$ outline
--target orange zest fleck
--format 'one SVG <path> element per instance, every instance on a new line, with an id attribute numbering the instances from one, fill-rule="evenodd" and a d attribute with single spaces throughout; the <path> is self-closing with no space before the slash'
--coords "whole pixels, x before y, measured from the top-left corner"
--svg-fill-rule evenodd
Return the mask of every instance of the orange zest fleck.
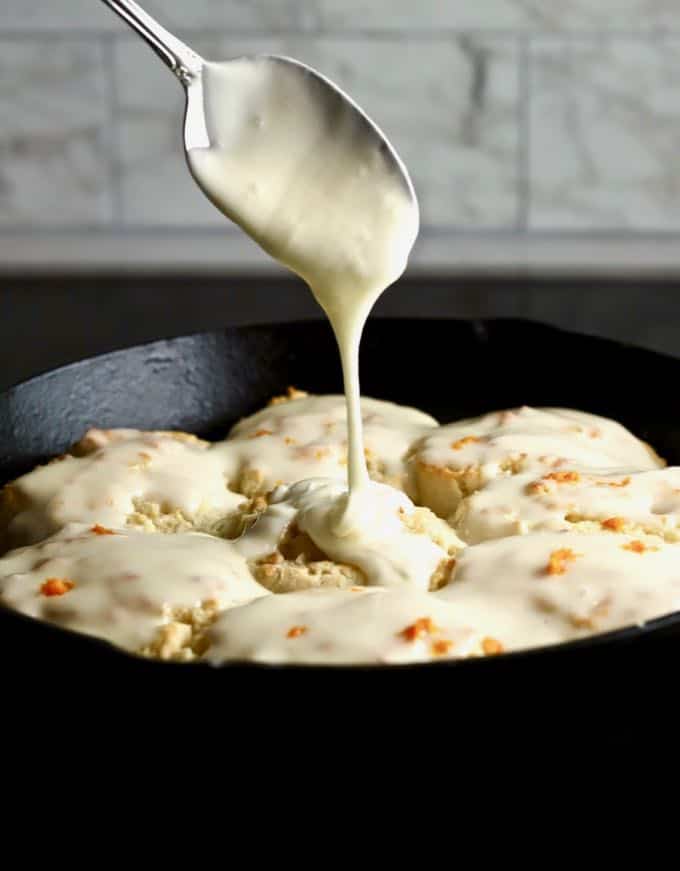
<path id="1" fill-rule="evenodd" d="M 618 488 L 627 486 L 630 482 L 631 478 L 627 476 L 619 482 L 613 482 L 603 481 L 597 482 L 597 486 L 606 486 Z"/>
<path id="2" fill-rule="evenodd" d="M 558 484 L 571 483 L 577 483 L 581 477 L 579 473 L 575 471 L 556 471 L 548 474 L 539 480 L 529 485 L 530 492 L 540 493 L 541 492 L 548 492 L 548 485 L 544 482 L 553 481 Z"/>
<path id="3" fill-rule="evenodd" d="M 638 554 L 642 554 L 648 551 L 657 551 L 659 548 L 650 546 L 639 540 L 633 540 L 620 547 L 625 550 Z"/>
<path id="4" fill-rule="evenodd" d="M 432 654 L 436 656 L 441 656 L 446 655 L 453 646 L 453 641 L 446 639 L 440 639 L 432 643 L 431 648 Z"/>
<path id="5" fill-rule="evenodd" d="M 298 626 L 294 626 L 288 631 L 287 636 L 289 638 L 296 638 L 301 636 L 307 632 L 307 627 L 299 625 Z"/>
<path id="6" fill-rule="evenodd" d="M 496 639 L 491 637 L 485 637 L 481 643 L 482 649 L 485 655 L 497 655 L 504 652 L 504 647 L 502 643 Z"/>
<path id="7" fill-rule="evenodd" d="M 91 527 L 91 532 L 97 535 L 103 536 L 108 535 L 115 535 L 116 533 L 109 529 L 98 524 L 96 524 Z"/>
<path id="8" fill-rule="evenodd" d="M 554 480 L 557 484 L 568 483 L 577 483 L 580 479 L 580 474 L 575 471 L 557 471 L 544 476 L 546 480 Z"/>
<path id="9" fill-rule="evenodd" d="M 399 634 L 404 640 L 412 642 L 436 631 L 435 625 L 430 617 L 418 618 L 413 624 L 412 624 L 403 629 Z"/>
<path id="10" fill-rule="evenodd" d="M 612 517 L 601 521 L 601 526 L 605 529 L 610 530 L 616 532 L 621 532 L 626 522 L 625 518 L 621 517 Z"/>
<path id="11" fill-rule="evenodd" d="M 553 551 L 550 555 L 546 570 L 548 575 L 561 575 L 566 574 L 568 563 L 573 562 L 580 554 L 575 553 L 571 548 L 564 548 Z"/>
<path id="12" fill-rule="evenodd" d="M 47 597 L 61 596 L 67 593 L 75 587 L 75 583 L 67 579 L 53 578 L 49 578 L 40 586 L 40 593 Z"/>
<path id="13" fill-rule="evenodd" d="M 263 429 L 259 429 L 250 435 L 250 438 L 257 438 L 273 434 L 271 430 L 266 429 L 262 428 Z"/>
<path id="14" fill-rule="evenodd" d="M 570 623 L 576 628 L 581 629 L 594 629 L 595 625 L 592 617 L 586 616 L 582 616 L 574 615 L 569 618 Z"/>
<path id="15" fill-rule="evenodd" d="M 286 388 L 286 394 L 281 396 L 277 396 L 270 399 L 268 405 L 273 406 L 287 402 L 287 401 L 305 397 L 307 395 L 304 391 L 303 392 L 292 386 Z"/>
<path id="16" fill-rule="evenodd" d="M 459 450 L 463 449 L 466 445 L 478 442 L 480 441 L 480 438 L 475 436 L 467 436 L 451 443 L 451 448 L 454 450 Z"/>

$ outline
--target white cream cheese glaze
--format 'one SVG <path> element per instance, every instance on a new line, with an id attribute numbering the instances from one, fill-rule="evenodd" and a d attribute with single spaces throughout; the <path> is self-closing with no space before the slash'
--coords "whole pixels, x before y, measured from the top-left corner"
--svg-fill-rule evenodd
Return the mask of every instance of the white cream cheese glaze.
<path id="1" fill-rule="evenodd" d="M 510 535 L 524 535 L 535 531 L 597 528 L 604 532 L 617 533 L 627 532 L 658 535 L 672 542 L 680 541 L 680 467 L 670 467 L 642 472 L 625 470 L 607 474 L 577 468 L 538 475 L 532 473 L 498 477 L 464 499 L 453 518 L 455 528 L 467 543 L 473 544 Z"/>
<path id="2" fill-rule="evenodd" d="M 378 296 L 403 273 L 419 227 L 418 207 L 412 190 L 394 169 L 393 158 L 385 153 L 372 133 L 367 135 L 367 122 L 340 99 L 332 111 L 329 107 L 326 83 L 320 88 L 319 79 L 275 58 L 263 56 L 205 65 L 203 83 L 209 147 L 190 150 L 188 159 L 195 179 L 213 202 L 276 259 L 302 277 L 329 318 L 338 342 L 344 375 L 349 436 L 348 459 L 348 484 L 354 495 L 369 482 L 363 448 L 358 369 L 359 344 L 365 321 Z M 347 514 L 352 500 L 346 500 L 345 532 L 361 526 L 361 517 Z"/>
<path id="3" fill-rule="evenodd" d="M 380 293 L 402 274 L 418 229 L 418 212 L 410 192 L 372 136 L 365 133 L 365 123 L 341 102 L 330 111 L 325 84 L 320 90 L 317 78 L 269 55 L 206 64 L 203 73 L 204 102 L 210 147 L 191 149 L 188 160 L 195 178 L 212 201 L 274 258 L 304 278 L 331 318 L 353 306 L 370 307 Z"/>
<path id="4" fill-rule="evenodd" d="M 209 647 L 205 658 L 215 664 L 231 660 L 252 660 L 260 662 L 325 664 L 406 663 L 477 655 L 482 651 L 480 634 L 461 618 L 454 606 L 432 594 L 406 587 L 387 590 L 374 587 L 363 587 L 348 591 L 310 591 L 274 596 L 256 603 L 222 614 L 208 632 Z"/>
<path id="5" fill-rule="evenodd" d="M 227 441 L 218 448 L 225 456 L 233 489 L 264 493 L 281 484 L 290 484 L 307 478 L 330 477 L 347 481 L 348 441 L 346 403 L 343 396 L 302 396 L 270 406 L 239 422 L 232 430 Z M 417 439 L 437 426 L 437 421 L 417 409 L 363 397 L 361 403 L 366 458 L 371 477 L 401 489 L 408 489 L 406 455 L 410 447 Z"/>
<path id="6" fill-rule="evenodd" d="M 131 650 L 149 642 L 149 633 L 171 619 L 168 609 L 216 599 L 218 609 L 229 608 L 208 635 L 211 662 L 248 656 L 260 661 L 349 662 L 397 662 L 439 660 L 557 643 L 628 624 L 642 622 L 678 608 L 680 547 L 662 540 L 674 541 L 680 495 L 678 469 L 635 471 L 544 466 L 539 462 L 536 472 L 496 476 L 465 501 L 458 517 L 460 531 L 471 540 L 511 533 L 498 516 L 510 509 L 525 520 L 527 535 L 465 546 L 441 519 L 432 518 L 449 532 L 447 537 L 408 524 L 425 508 L 416 508 L 404 493 L 374 482 L 365 491 L 364 526 L 341 536 L 334 535 L 348 491 L 339 479 L 306 480 L 275 489 L 258 521 L 236 543 L 192 535 L 93 534 L 89 527 L 68 531 L 43 544 L 10 553 L 0 563 L 1 602 L 33 615 L 113 640 Z M 265 593 L 247 567 L 276 549 L 289 525 L 296 524 L 331 561 L 356 567 L 363 577 L 356 586 L 268 596 L 266 605 L 248 603 Z M 104 447 L 91 446 L 90 458 L 139 445 L 140 434 L 106 438 Z M 60 597 L 43 597 L 36 591 L 49 577 L 75 579 L 76 587 Z M 577 511 L 591 519 L 580 531 L 542 532 L 571 524 Z M 125 465 L 109 466 L 107 488 L 128 477 Z M 216 572 L 200 569 L 210 542 L 215 542 Z M 429 579 L 444 562 L 443 588 L 428 593 Z M 166 554 L 176 574 L 166 582 L 158 568 Z M 140 596 L 129 596 L 126 574 L 134 574 Z M 354 598 L 368 590 L 380 595 L 374 601 Z M 259 422 L 253 420 L 235 431 L 249 432 Z M 99 522 L 106 517 L 94 505 L 92 519 Z M 224 461 L 220 459 L 218 479 L 224 484 Z M 625 518 L 625 524 L 603 524 L 612 518 Z M 209 456 L 212 449 L 203 445 L 194 449 Z M 580 444 L 577 432 L 563 436 Z M 196 487 L 190 475 L 181 486 Z"/>
<path id="7" fill-rule="evenodd" d="M 203 442 L 189 442 L 161 434 L 129 432 L 129 436 L 110 437 L 102 447 L 80 457 L 66 455 L 34 470 L 13 482 L 4 499 L 13 501 L 15 514 L 8 524 L 4 537 L 7 546 L 17 546 L 39 541 L 71 522 L 123 527 L 141 503 L 157 505 L 164 512 L 178 512 L 190 520 L 203 513 L 220 519 L 235 511 L 246 500 L 228 489 L 225 462 L 220 453 Z"/>
<path id="8" fill-rule="evenodd" d="M 326 479 L 309 479 L 274 491 L 269 501 L 269 506 L 259 519 L 233 546 L 248 559 L 261 558 L 273 552 L 289 524 L 295 522 L 298 528 L 309 536 L 317 547 L 334 562 L 359 567 L 368 584 L 390 587 L 405 585 L 427 590 L 431 579 L 440 565 L 465 545 L 447 528 L 447 541 L 438 544 L 425 531 L 415 530 L 407 523 L 417 509 L 406 495 L 390 487 L 372 481 L 359 496 L 367 502 L 359 506 L 363 525 L 339 537 L 333 531 L 341 521 L 347 492 L 344 483 Z"/>
<path id="9" fill-rule="evenodd" d="M 440 592 L 426 593 L 403 585 L 389 589 L 356 587 L 351 591 L 312 591 L 275 596 L 223 613 L 211 629 L 208 659 L 215 663 L 239 658 L 270 662 L 347 663 L 394 663 L 467 657 L 555 644 L 649 620 L 680 608 L 680 564 L 677 547 L 655 539 L 573 533 L 542 533 L 518 539 L 505 538 L 468 548 L 461 553 L 454 577 Z"/>
<path id="10" fill-rule="evenodd" d="M 28 615 L 110 641 L 130 651 L 137 651 L 151 642 L 155 631 L 173 618 L 173 609 L 209 607 L 225 608 L 268 594 L 251 576 L 244 558 L 235 551 L 230 542 L 198 533 L 181 533 L 165 536 L 115 530 L 95 532 L 89 527 L 74 523 L 41 543 L 12 551 L 0 559 L 0 603 Z"/>
<path id="11" fill-rule="evenodd" d="M 470 622 L 499 640 L 506 649 L 519 649 L 557 643 L 629 625 L 640 624 L 666 613 L 680 609 L 680 554 L 676 545 L 665 544 L 658 539 L 639 536 L 563 532 L 559 533 L 537 533 L 519 538 L 505 538 L 466 548 L 459 557 L 453 581 L 435 595 L 455 604 Z"/>
<path id="12" fill-rule="evenodd" d="M 417 501 L 428 506 L 442 517 L 451 517 L 462 497 L 500 476 L 525 472 L 539 476 L 544 472 L 577 467 L 615 470 L 632 468 L 641 470 L 658 468 L 664 464 L 651 449 L 618 423 L 601 417 L 567 409 L 538 409 L 524 407 L 497 412 L 443 426 L 426 435 L 413 449 L 410 457 L 416 489 Z"/>

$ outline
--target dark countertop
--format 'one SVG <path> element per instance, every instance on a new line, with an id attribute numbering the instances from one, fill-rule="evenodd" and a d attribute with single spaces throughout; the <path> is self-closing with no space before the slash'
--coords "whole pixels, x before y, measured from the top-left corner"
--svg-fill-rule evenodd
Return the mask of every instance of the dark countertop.
<path id="1" fill-rule="evenodd" d="M 322 314 L 304 285 L 297 280 L 207 277 L 60 277 L 50 278 L 4 277 L 0 279 L 0 388 L 50 368 L 88 356 L 143 341 L 231 325 L 314 318 Z M 546 322 L 577 331 L 619 339 L 675 355 L 680 354 L 680 289 L 676 284 L 659 280 L 554 279 L 545 281 L 522 279 L 457 279 L 404 279 L 387 292 L 376 308 L 375 315 L 409 317 L 522 317 Z M 451 348 L 452 367 L 456 365 L 455 348 Z"/>

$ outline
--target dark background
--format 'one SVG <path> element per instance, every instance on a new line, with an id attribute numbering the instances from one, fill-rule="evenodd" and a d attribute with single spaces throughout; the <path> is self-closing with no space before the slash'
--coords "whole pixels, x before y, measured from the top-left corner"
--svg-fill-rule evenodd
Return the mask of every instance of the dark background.
<path id="1" fill-rule="evenodd" d="M 81 358 L 144 341 L 232 325 L 275 322 L 319 317 L 323 315 L 303 283 L 293 279 L 194 277 L 105 277 L 79 275 L 51 277 L 5 277 L 0 280 L 0 389 L 45 370 Z M 373 315 L 408 317 L 523 317 L 590 334 L 610 337 L 680 356 L 680 286 L 661 279 L 550 279 L 457 277 L 444 279 L 404 279 L 385 293 Z M 455 347 L 451 347 L 451 372 L 462 375 Z M 549 365 L 549 361 L 536 361 L 540 365 Z"/>

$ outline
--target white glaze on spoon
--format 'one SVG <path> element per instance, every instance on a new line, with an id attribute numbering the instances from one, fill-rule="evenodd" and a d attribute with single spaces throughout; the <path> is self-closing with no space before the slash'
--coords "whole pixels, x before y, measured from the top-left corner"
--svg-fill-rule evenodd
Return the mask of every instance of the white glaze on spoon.
<path id="1" fill-rule="evenodd" d="M 379 295 L 403 273 L 418 230 L 419 218 L 417 203 L 407 174 L 375 127 L 343 94 L 333 98 L 332 86 L 322 77 L 287 60 L 263 56 L 204 66 L 203 88 L 210 147 L 190 150 L 189 163 L 196 180 L 210 199 L 271 255 L 303 278 L 328 316 L 335 333 L 343 366 L 349 430 L 348 475 L 350 491 L 356 496 L 369 482 L 364 454 L 358 370 L 360 339 L 367 316 Z M 337 530 L 346 535 L 359 521 L 346 519 Z"/>

